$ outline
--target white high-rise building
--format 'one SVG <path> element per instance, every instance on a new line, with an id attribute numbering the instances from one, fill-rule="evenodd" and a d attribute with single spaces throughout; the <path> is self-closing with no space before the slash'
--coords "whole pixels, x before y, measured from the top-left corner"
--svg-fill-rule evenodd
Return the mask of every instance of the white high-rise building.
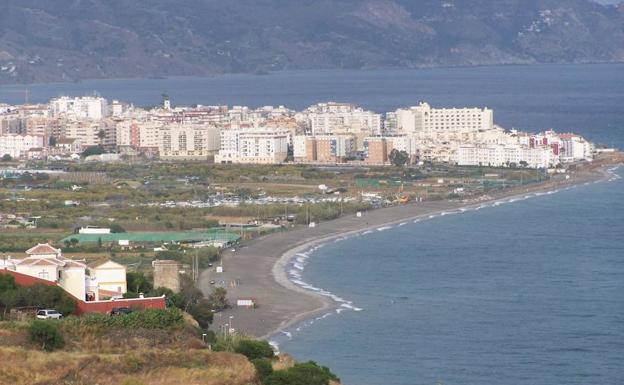
<path id="1" fill-rule="evenodd" d="M 329 102 L 331 103 L 320 103 L 310 107 L 303 112 L 295 116 L 297 120 L 304 123 L 307 127 L 308 132 L 313 135 L 332 134 L 353 134 L 364 133 L 368 135 L 380 135 L 382 130 L 382 118 L 380 114 L 370 111 L 366 111 L 352 104 Z"/>
<path id="2" fill-rule="evenodd" d="M 207 125 L 188 125 L 172 124 L 160 128 L 159 133 L 159 154 L 161 158 L 204 158 L 216 154 L 220 147 L 220 131 L 218 127 Z"/>
<path id="3" fill-rule="evenodd" d="M 493 118 L 493 111 L 486 108 L 482 109 L 476 108 L 444 108 L 440 109 L 432 108 L 428 103 L 421 103 L 417 106 L 411 107 L 407 109 L 400 109 L 395 112 L 396 116 L 396 132 L 409 135 L 416 135 L 426 138 L 433 138 L 437 133 L 452 132 L 456 132 L 460 133 L 471 132 L 482 130 L 490 130 L 494 127 Z"/>
<path id="4" fill-rule="evenodd" d="M 288 153 L 289 138 L 290 134 L 288 130 L 283 129 L 261 128 L 251 128 L 249 129 L 227 129 L 221 130 L 220 139 L 220 149 L 215 158 L 215 163 L 245 163 L 268 164 L 280 163 L 285 161 Z"/>
<path id="5" fill-rule="evenodd" d="M 88 119 L 99 120 L 109 115 L 107 100 L 101 97 L 94 96 L 72 97 L 63 96 L 50 101 L 50 110 L 52 115 L 56 117 L 62 116 L 77 119 Z"/>
<path id="6" fill-rule="evenodd" d="M 591 160 L 593 157 L 593 147 L 591 143 L 579 136 L 574 134 L 567 133 L 565 134 L 560 134 L 561 146 L 561 159 L 565 162 L 572 162 L 582 160 Z"/>

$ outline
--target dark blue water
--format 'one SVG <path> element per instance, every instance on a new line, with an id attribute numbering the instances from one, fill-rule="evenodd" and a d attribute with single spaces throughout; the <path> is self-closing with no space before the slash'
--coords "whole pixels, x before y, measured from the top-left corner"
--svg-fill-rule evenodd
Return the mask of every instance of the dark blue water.
<path id="1" fill-rule="evenodd" d="M 356 103 L 381 113 L 425 101 L 435 106 L 486 106 L 494 109 L 496 122 L 505 127 L 536 131 L 551 128 L 561 131 L 575 131 L 593 140 L 612 146 L 624 147 L 624 65 L 619 64 L 585 65 L 492 66 L 488 67 L 403 70 L 286 72 L 262 76 L 252 75 L 231 75 L 208 78 L 184 78 L 86 81 L 81 83 L 59 83 L 0 87 L 0 102 L 21 103 L 24 99 L 24 89 L 29 88 L 33 102 L 44 102 L 58 95 L 82 95 L 96 91 L 106 98 L 124 100 L 141 106 L 159 104 L 163 90 L 170 94 L 174 104 L 184 105 L 199 104 L 218 104 L 259 106 L 282 104 L 299 110 L 317 102 L 330 100 Z"/>
<path id="2" fill-rule="evenodd" d="M 312 359 L 330 366 L 350 385 L 460 384 L 622 384 L 624 374 L 624 178 L 474 211 L 435 218 L 326 245 L 313 254 L 303 274 L 304 280 L 353 302 L 362 312 L 345 311 L 307 325 L 297 325 L 290 338 L 279 336 L 280 348 L 303 360 Z"/>

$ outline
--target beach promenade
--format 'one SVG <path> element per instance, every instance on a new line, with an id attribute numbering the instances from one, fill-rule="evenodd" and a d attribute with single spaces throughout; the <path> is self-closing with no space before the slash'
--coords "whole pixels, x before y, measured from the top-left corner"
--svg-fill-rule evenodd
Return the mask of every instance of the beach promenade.
<path id="1" fill-rule="evenodd" d="M 359 232 L 451 210 L 486 204 L 502 199 L 534 193 L 550 191 L 574 185 L 607 178 L 605 167 L 589 171 L 578 173 L 571 179 L 524 186 L 463 201 L 436 201 L 422 202 L 367 211 L 360 217 L 349 215 L 330 221 L 318 223 L 314 228 L 300 227 L 287 231 L 271 234 L 255 239 L 240 246 L 234 251 L 228 250 L 222 254 L 223 273 L 216 273 L 214 268 L 203 271 L 200 277 L 200 287 L 207 295 L 214 286 L 211 281 L 226 288 L 232 308 L 216 314 L 212 328 L 217 332 L 227 323 L 237 331 L 255 337 L 265 338 L 293 324 L 308 318 L 336 305 L 328 298 L 303 289 L 289 281 L 286 274 L 285 267 L 295 254 L 306 250 L 319 243 L 354 232 Z M 236 299 L 254 298 L 257 308 L 249 309 L 236 307 Z"/>

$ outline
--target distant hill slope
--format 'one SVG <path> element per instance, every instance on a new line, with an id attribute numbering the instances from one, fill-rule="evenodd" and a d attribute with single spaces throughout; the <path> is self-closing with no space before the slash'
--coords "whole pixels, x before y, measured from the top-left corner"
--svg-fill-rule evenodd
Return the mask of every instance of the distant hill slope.
<path id="1" fill-rule="evenodd" d="M 91 78 L 193 75 L 234 72 L 257 72 L 292 69 L 447 66 L 549 62 L 624 62 L 624 7 L 606 6 L 585 0 L 226 0 L 0 0 L 0 83 L 69 80 Z"/>

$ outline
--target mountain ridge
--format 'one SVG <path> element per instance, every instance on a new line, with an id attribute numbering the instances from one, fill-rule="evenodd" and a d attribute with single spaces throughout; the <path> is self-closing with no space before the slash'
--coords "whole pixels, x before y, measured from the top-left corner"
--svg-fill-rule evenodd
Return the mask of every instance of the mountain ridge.
<path id="1" fill-rule="evenodd" d="M 603 5 L 587 0 L 422 0 L 416 3 L 408 0 L 240 0 L 225 2 L 214 0 L 181 0 L 174 2 L 159 0 L 0 0 L 0 36 L 0 83 L 68 81 L 92 78 L 110 78 L 188 75 L 340 68 L 351 69 L 546 63 L 624 62 L 624 6 Z"/>

